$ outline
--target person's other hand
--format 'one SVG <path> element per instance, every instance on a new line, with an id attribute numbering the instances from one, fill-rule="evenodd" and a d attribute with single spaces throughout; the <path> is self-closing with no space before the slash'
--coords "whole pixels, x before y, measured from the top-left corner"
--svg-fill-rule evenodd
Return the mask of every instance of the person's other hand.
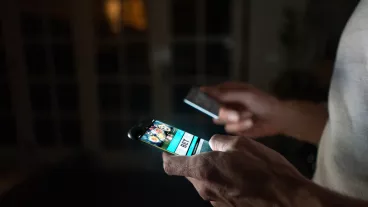
<path id="1" fill-rule="evenodd" d="M 257 137 L 268 136 L 282 133 L 282 116 L 280 116 L 280 101 L 276 98 L 247 84 L 232 82 L 229 82 L 218 85 L 209 87 L 203 87 L 200 89 L 218 101 L 222 106 L 219 112 L 219 118 L 214 120 L 215 123 L 221 125 L 225 125 L 225 130 L 229 133 L 237 135 L 241 135 L 254 138 Z"/>
<path id="2" fill-rule="evenodd" d="M 183 156 L 174 156 L 163 153 L 163 163 L 165 172 L 169 175 L 180 176 L 185 176 L 193 185 L 203 199 L 211 202 L 212 206 L 255 206 L 259 207 L 266 206 L 293 206 L 291 199 L 295 193 L 300 193 L 299 188 L 308 183 L 290 163 L 278 153 L 255 141 L 244 137 L 236 137 L 221 135 L 214 135 L 210 141 L 210 147 L 216 151 L 201 154 L 189 157 Z"/>

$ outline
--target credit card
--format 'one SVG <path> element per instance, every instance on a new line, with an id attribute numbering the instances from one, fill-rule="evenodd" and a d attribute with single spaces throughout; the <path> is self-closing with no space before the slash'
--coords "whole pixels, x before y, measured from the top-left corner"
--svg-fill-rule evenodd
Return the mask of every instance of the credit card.
<path id="1" fill-rule="evenodd" d="M 217 101 L 210 97 L 199 89 L 198 87 L 193 87 L 188 94 L 184 100 L 185 103 L 202 112 L 213 118 L 218 119 L 220 105 Z"/>

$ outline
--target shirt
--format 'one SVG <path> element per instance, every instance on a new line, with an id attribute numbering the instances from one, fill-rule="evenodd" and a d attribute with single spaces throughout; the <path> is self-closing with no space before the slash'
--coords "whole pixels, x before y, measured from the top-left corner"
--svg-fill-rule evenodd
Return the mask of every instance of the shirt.
<path id="1" fill-rule="evenodd" d="M 324 131 L 319 145 L 317 165 L 316 171 L 314 177 L 314 182 L 320 185 L 348 196 L 368 200 L 368 0 L 362 0 L 357 7 L 354 13 L 347 24 L 341 38 L 337 54 L 329 95 L 329 120 Z"/>

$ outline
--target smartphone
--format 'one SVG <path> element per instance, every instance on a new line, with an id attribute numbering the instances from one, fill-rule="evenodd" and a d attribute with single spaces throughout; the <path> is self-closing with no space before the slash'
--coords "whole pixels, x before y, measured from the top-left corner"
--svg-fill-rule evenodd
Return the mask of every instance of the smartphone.
<path id="1" fill-rule="evenodd" d="M 207 140 L 202 139 L 197 136 L 191 134 L 187 132 L 162 122 L 158 120 L 149 120 L 143 121 L 130 129 L 128 133 L 128 137 L 134 140 L 137 140 L 150 145 L 159 149 L 175 155 L 190 156 L 206 152 L 212 151 Z"/>
<path id="2" fill-rule="evenodd" d="M 193 87 L 189 92 L 185 99 L 184 100 L 185 103 L 202 112 L 215 119 L 218 119 L 219 115 L 220 105 L 217 101 L 210 97 L 199 89 L 198 87 Z"/>

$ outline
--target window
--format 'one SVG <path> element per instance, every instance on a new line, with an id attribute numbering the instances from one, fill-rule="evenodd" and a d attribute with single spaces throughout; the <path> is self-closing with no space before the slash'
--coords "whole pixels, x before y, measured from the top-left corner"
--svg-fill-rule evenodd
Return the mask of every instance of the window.
<path id="1" fill-rule="evenodd" d="M 17 142 L 16 137 L 16 127 L 15 120 L 11 118 L 1 118 L 0 121 L 0 130 L 2 135 L 1 136 L 0 143 L 1 145 L 12 146 L 16 145 Z"/>
<path id="2" fill-rule="evenodd" d="M 70 24 L 68 19 L 64 19 L 60 17 L 53 17 L 49 20 L 48 24 L 49 23 L 50 32 L 53 38 L 59 38 L 70 39 L 71 37 L 71 33 Z"/>
<path id="3" fill-rule="evenodd" d="M 123 39 L 124 37 L 137 39 L 142 40 L 148 39 L 147 38 L 147 31 L 145 30 L 137 30 L 131 27 L 127 26 L 126 26 L 122 29 Z"/>
<path id="4" fill-rule="evenodd" d="M 44 46 L 41 44 L 32 44 L 26 43 L 25 46 L 25 55 L 28 72 L 31 75 L 44 75 L 47 73 L 46 54 Z"/>
<path id="5" fill-rule="evenodd" d="M 105 111 L 103 112 L 114 111 L 120 111 L 121 105 L 122 104 L 121 97 L 122 93 L 120 84 L 102 84 L 104 83 L 100 84 L 98 89 L 99 91 L 99 96 L 100 110 Z"/>
<path id="6" fill-rule="evenodd" d="M 220 76 L 225 78 L 229 75 L 230 65 L 229 55 L 229 51 L 225 46 L 223 43 L 213 43 L 211 44 L 207 44 L 206 47 L 206 74 L 213 76 Z"/>
<path id="7" fill-rule="evenodd" d="M 192 86 L 190 85 L 177 85 L 174 87 L 173 94 L 174 112 L 180 113 L 191 114 L 195 111 L 189 106 L 183 102 L 183 98 L 187 95 L 189 91 Z"/>
<path id="8" fill-rule="evenodd" d="M 229 33 L 231 24 L 230 19 L 230 9 L 231 1 L 229 0 L 223 1 L 225 0 L 206 0 L 206 34 L 209 35 L 226 35 Z"/>
<path id="9" fill-rule="evenodd" d="M 176 43 L 172 44 L 173 54 L 173 69 L 176 75 L 196 75 L 196 66 L 197 60 L 196 55 L 197 57 L 196 50 L 196 45 L 193 41 L 192 43 Z"/>
<path id="10" fill-rule="evenodd" d="M 77 111 L 78 107 L 78 88 L 76 84 L 58 84 L 56 89 L 58 105 L 59 109 L 69 111 Z"/>
<path id="11" fill-rule="evenodd" d="M 96 32 L 98 37 L 100 38 L 104 38 L 113 37 L 114 35 L 111 30 L 108 21 L 103 17 L 99 17 L 101 18 L 97 20 Z"/>
<path id="12" fill-rule="evenodd" d="M 103 145 L 108 149 L 121 149 L 125 138 L 126 139 L 126 131 L 123 131 L 122 125 L 120 121 L 112 120 L 107 120 L 102 122 L 102 127 L 101 125 L 102 131 L 102 135 Z"/>
<path id="13" fill-rule="evenodd" d="M 60 133 L 61 131 L 63 145 L 66 146 L 73 147 L 82 145 L 81 144 L 81 128 L 79 120 L 75 120 L 71 119 L 73 120 L 61 120 L 60 123 Z"/>
<path id="14" fill-rule="evenodd" d="M 125 70 L 130 74 L 138 74 L 145 75 L 150 73 L 149 67 L 148 52 L 148 47 L 147 43 L 126 43 L 124 52 L 125 54 L 125 63 L 126 67 Z"/>
<path id="15" fill-rule="evenodd" d="M 43 25 L 43 20 L 41 15 L 34 14 L 28 13 L 22 13 L 21 16 L 21 26 L 22 32 L 25 36 L 27 38 L 35 38 L 42 39 L 43 37 L 44 30 Z"/>
<path id="16" fill-rule="evenodd" d="M 99 74 L 103 75 L 114 74 L 114 75 L 118 73 L 119 64 L 118 57 L 118 51 L 116 47 L 114 46 L 100 46 L 99 51 L 97 58 L 98 64 L 98 70 Z"/>
<path id="17" fill-rule="evenodd" d="M 196 10 L 197 1 L 195 0 L 173 0 L 172 3 L 173 6 L 171 12 L 172 10 L 172 15 L 173 21 L 171 21 L 172 23 L 173 32 L 174 36 L 195 36 L 196 32 L 196 24 L 197 20 L 196 15 Z"/>
<path id="18" fill-rule="evenodd" d="M 30 93 L 31 99 L 32 109 L 36 111 L 42 112 L 51 110 L 51 89 L 49 85 L 45 84 L 33 84 L 31 85 L 30 86 Z"/>
<path id="19" fill-rule="evenodd" d="M 130 109 L 135 112 L 141 112 L 146 114 L 151 112 L 151 87 L 147 85 L 136 85 L 136 84 L 131 86 L 130 95 Z"/>
<path id="20" fill-rule="evenodd" d="M 56 137 L 55 127 L 52 119 L 38 119 L 34 120 L 34 131 L 37 142 L 39 144 L 42 146 L 46 147 L 47 146 L 51 146 L 55 145 L 55 135 Z"/>
<path id="21" fill-rule="evenodd" d="M 53 58 L 55 69 L 55 71 L 57 75 L 68 76 L 74 76 L 75 74 L 75 67 L 73 49 L 71 44 L 53 44 L 52 47 L 53 54 Z"/>

